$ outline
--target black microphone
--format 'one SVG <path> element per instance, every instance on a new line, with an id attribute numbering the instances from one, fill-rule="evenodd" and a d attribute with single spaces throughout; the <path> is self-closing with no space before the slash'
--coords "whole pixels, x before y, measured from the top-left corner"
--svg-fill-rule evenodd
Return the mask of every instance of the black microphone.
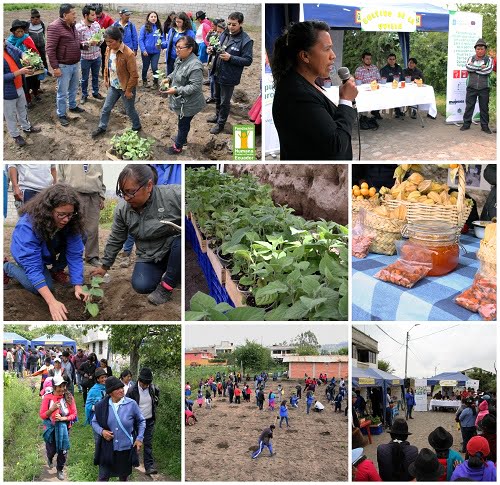
<path id="1" fill-rule="evenodd" d="M 342 82 L 342 84 L 344 84 L 351 78 L 349 68 L 345 67 L 340 67 L 337 72 L 338 75 Z M 356 105 L 356 104 L 355 100 L 352 101 L 352 105 L 355 109 Z"/>

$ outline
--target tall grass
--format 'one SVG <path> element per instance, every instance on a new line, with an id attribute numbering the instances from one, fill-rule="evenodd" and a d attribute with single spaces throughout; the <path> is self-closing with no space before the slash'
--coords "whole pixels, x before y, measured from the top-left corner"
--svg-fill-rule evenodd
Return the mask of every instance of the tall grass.
<path id="1" fill-rule="evenodd" d="M 4 478 L 5 482 L 16 481 L 34 482 L 40 475 L 44 465 L 44 461 L 39 452 L 41 425 L 41 421 L 39 417 L 40 399 L 36 397 L 37 393 L 30 388 L 28 379 L 17 379 L 14 374 L 4 373 L 4 407 L 3 411 L 4 427 Z"/>
<path id="2" fill-rule="evenodd" d="M 5 11 L 29 10 L 34 8 L 40 10 L 52 10 L 59 9 L 60 3 L 15 3 L 17 4 L 8 3 L 3 5 L 4 12 Z"/>

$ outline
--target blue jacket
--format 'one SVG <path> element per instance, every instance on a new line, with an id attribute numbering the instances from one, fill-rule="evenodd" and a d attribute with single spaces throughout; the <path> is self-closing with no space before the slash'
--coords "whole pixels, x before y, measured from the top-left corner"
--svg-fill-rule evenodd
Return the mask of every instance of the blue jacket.
<path id="1" fill-rule="evenodd" d="M 410 393 L 406 393 L 405 397 L 408 406 L 415 406 L 415 400 L 414 395 Z"/>
<path id="2" fill-rule="evenodd" d="M 307 396 L 306 401 L 307 404 L 310 405 L 314 402 L 314 394 L 311 393 L 311 394 Z"/>
<path id="3" fill-rule="evenodd" d="M 138 404 L 132 399 L 124 397 L 124 402 L 118 407 L 118 415 L 127 433 L 143 443 L 144 440 L 144 433 L 146 425 L 146 421 L 140 411 Z M 124 451 L 132 448 L 132 444 L 130 440 L 118 424 L 111 406 L 112 406 L 111 399 L 104 399 L 94 408 L 97 415 L 98 409 L 104 406 L 109 406 L 106 428 L 102 427 L 99 423 L 96 414 L 92 420 L 92 426 L 95 432 L 101 436 L 103 428 L 113 432 L 113 451 Z"/>
<path id="4" fill-rule="evenodd" d="M 466 407 L 460 414 L 459 419 L 461 427 L 475 427 L 475 422 L 476 416 L 473 411 L 471 407 Z"/>
<path id="5" fill-rule="evenodd" d="M 94 414 L 92 407 L 100 401 L 106 396 L 105 385 L 103 384 L 96 383 L 90 389 L 88 393 L 87 398 L 85 405 L 86 423 L 91 424 Z"/>
<path id="6" fill-rule="evenodd" d="M 14 82 L 15 75 L 11 70 L 9 65 L 4 57 L 4 93 L 3 100 L 11 100 L 19 98 Z M 9 43 L 6 43 L 4 48 L 7 52 L 15 61 L 19 68 L 21 68 L 21 61 L 22 51 L 16 47 Z"/>
<path id="7" fill-rule="evenodd" d="M 296 395 L 292 395 L 290 399 L 290 403 L 293 405 L 297 404 L 299 399 L 298 398 Z"/>
<path id="8" fill-rule="evenodd" d="M 182 166 L 179 164 L 151 164 L 156 169 L 158 176 L 158 180 L 157 185 L 181 184 L 181 178 Z"/>
<path id="9" fill-rule="evenodd" d="M 134 24 L 130 20 L 124 27 L 123 39 L 123 43 L 135 52 L 138 48 L 138 36 L 136 28 Z M 120 20 L 118 20 L 112 25 L 116 26 L 120 26 Z"/>
<path id="10" fill-rule="evenodd" d="M 37 290 L 47 285 L 44 273 L 45 266 L 53 264 L 52 256 L 45 241 L 42 241 L 35 233 L 29 215 L 25 214 L 19 219 L 13 232 L 11 243 L 11 253 L 17 263 L 24 269 L 29 280 Z M 57 237 L 65 240 L 66 248 L 66 254 L 69 270 L 70 280 L 72 285 L 83 285 L 84 281 L 84 267 L 82 258 L 84 249 L 84 245 L 80 234 L 71 235 L 66 228 L 57 232 L 53 240 Z"/>
<path id="11" fill-rule="evenodd" d="M 220 53 L 216 55 L 214 63 L 215 67 L 214 71 L 216 82 L 223 85 L 237 86 L 240 82 L 244 66 L 250 66 L 253 61 L 253 40 L 241 29 L 239 33 L 233 36 L 229 35 L 228 31 L 224 31 L 221 35 L 219 40 L 221 45 L 226 45 L 225 52 L 229 53 L 232 57 L 227 61 L 220 60 Z"/>
<path id="12" fill-rule="evenodd" d="M 178 40 L 182 37 L 187 35 L 195 39 L 195 33 L 191 29 L 181 33 L 177 32 L 175 28 L 171 28 L 166 35 L 166 39 L 164 43 L 162 43 L 162 48 L 166 49 L 166 62 L 172 59 L 176 59 L 177 55 L 175 49 L 175 45 Z"/>
<path id="13" fill-rule="evenodd" d="M 286 406 L 285 405 L 281 405 L 280 408 L 280 417 L 288 417 L 288 410 Z"/>
<path id="14" fill-rule="evenodd" d="M 138 39 L 139 45 L 141 52 L 147 52 L 149 55 L 158 54 L 162 51 L 156 47 L 156 45 L 158 38 L 154 34 L 158 29 L 154 24 L 153 28 L 151 32 L 147 32 L 145 26 L 143 25 L 140 30 Z M 160 37 L 162 44 L 165 40 L 165 37 L 163 33 Z"/>

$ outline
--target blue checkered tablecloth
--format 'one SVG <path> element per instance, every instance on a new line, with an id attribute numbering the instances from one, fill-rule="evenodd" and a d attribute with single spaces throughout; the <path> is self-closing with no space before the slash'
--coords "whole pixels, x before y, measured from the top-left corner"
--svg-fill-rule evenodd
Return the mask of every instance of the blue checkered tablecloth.
<path id="1" fill-rule="evenodd" d="M 371 253 L 364 259 L 352 258 L 352 320 L 359 321 L 376 321 L 385 320 L 389 321 L 408 320 L 430 321 L 457 320 L 461 321 L 474 320 L 481 320 L 479 314 L 468 311 L 454 302 L 455 297 L 472 285 L 473 279 L 479 267 L 479 262 L 476 257 L 480 240 L 471 235 L 461 235 L 460 243 L 466 250 L 465 255 L 461 249 L 458 268 L 446 275 L 437 277 L 426 277 L 417 283 L 413 288 L 409 289 L 379 280 L 373 277 L 380 269 L 394 262 L 398 259 L 397 255 L 391 256 L 380 255 Z"/>

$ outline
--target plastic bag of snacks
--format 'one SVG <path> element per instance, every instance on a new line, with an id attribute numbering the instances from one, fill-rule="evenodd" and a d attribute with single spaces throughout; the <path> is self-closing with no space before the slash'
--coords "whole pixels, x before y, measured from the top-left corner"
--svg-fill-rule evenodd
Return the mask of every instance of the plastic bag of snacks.
<path id="1" fill-rule="evenodd" d="M 366 209 L 361 208 L 359 212 L 359 217 L 357 222 L 352 231 L 352 255 L 357 258 L 362 259 L 366 257 L 369 251 L 369 249 L 376 237 L 376 231 L 370 228 L 364 224 L 366 215 Z"/>
<path id="2" fill-rule="evenodd" d="M 418 262 L 405 259 L 401 251 L 404 241 L 397 241 L 396 243 L 399 259 L 393 263 L 382 269 L 378 273 L 374 275 L 375 278 L 407 288 L 412 288 L 415 284 L 426 276 L 432 270 L 432 250 L 427 250 L 423 248 Z"/>

